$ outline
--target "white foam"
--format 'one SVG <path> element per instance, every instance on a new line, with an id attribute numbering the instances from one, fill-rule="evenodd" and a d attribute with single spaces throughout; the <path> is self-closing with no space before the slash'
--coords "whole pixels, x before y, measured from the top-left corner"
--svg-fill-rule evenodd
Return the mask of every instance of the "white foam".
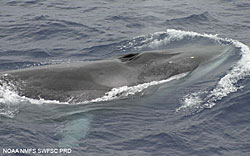
<path id="1" fill-rule="evenodd" d="M 228 71 L 226 75 L 222 78 L 220 80 L 217 84 L 217 86 L 210 92 L 205 100 L 208 102 L 204 105 L 204 106 L 208 108 L 212 108 L 216 103 L 216 101 L 220 100 L 225 97 L 229 94 L 235 92 L 244 87 L 245 86 L 239 86 L 238 84 L 239 80 L 241 80 L 250 75 L 250 52 L 249 47 L 239 41 L 231 40 L 231 41 L 235 47 L 237 47 L 241 49 L 241 53 L 242 57 L 232 68 L 230 71 Z"/>
<path id="2" fill-rule="evenodd" d="M 158 81 L 154 81 L 147 83 L 140 84 L 135 86 L 126 86 L 115 88 L 108 92 L 102 97 L 88 101 L 83 102 L 85 103 L 105 101 L 108 101 L 116 99 L 123 97 L 125 97 L 136 94 L 141 92 L 145 89 L 151 86 L 169 82 L 173 80 L 177 80 L 184 77 L 188 74 L 188 72 L 186 73 L 182 73 L 171 77 L 165 80 Z"/>
<path id="3" fill-rule="evenodd" d="M 242 86 L 238 86 L 238 82 L 246 77 L 250 75 L 250 51 L 248 46 L 236 40 L 230 39 L 225 38 L 225 39 L 221 38 L 216 35 L 205 34 L 201 34 L 194 32 L 187 32 L 178 30 L 174 30 L 172 29 L 167 31 L 172 36 L 179 38 L 182 38 L 187 35 L 190 36 L 194 37 L 198 36 L 202 37 L 206 37 L 214 40 L 220 42 L 222 41 L 233 45 L 238 48 L 240 48 L 241 52 L 240 55 L 242 56 L 240 60 L 235 64 L 232 66 L 231 70 L 228 71 L 225 76 L 221 78 L 213 90 L 207 93 L 207 95 L 205 98 L 201 98 L 200 95 L 201 91 L 193 93 L 191 93 L 185 96 L 182 101 L 183 101 L 183 105 L 175 110 L 179 111 L 181 109 L 195 106 L 200 105 L 204 102 L 204 105 L 198 107 L 205 108 L 211 108 L 216 105 L 216 101 L 220 100 L 225 97 L 229 95 L 229 94 L 237 91 L 242 88 L 244 87 Z"/>
<path id="4" fill-rule="evenodd" d="M 13 84 L 9 83 L 7 84 L 1 80 L 0 79 L 0 84 L 3 84 L 1 85 L 0 86 L 0 103 L 15 103 L 19 102 L 18 97 L 21 97 L 13 90 L 15 90 L 15 86 Z"/>
<path id="5" fill-rule="evenodd" d="M 177 112 L 180 110 L 188 108 L 199 108 L 203 101 L 201 97 L 201 94 L 203 94 L 206 92 L 195 92 L 184 96 L 181 101 L 181 102 L 183 105 L 176 109 L 176 113 Z"/>
<path id="6" fill-rule="evenodd" d="M 18 109 L 16 109 L 14 105 L 19 102 L 20 102 L 18 98 L 20 97 L 15 93 L 14 88 L 15 86 L 11 84 L 7 84 L 1 81 L 0 79 L 0 84 L 3 84 L 1 85 L 0 86 L 0 107 L 1 105 L 0 111 L 0 115 L 11 118 L 14 118 L 17 113 L 18 113 Z"/>
<path id="7" fill-rule="evenodd" d="M 0 84 L 3 84 L 1 85 L 0 86 L 0 104 L 11 105 L 17 105 L 21 103 L 25 103 L 40 104 L 46 104 L 50 103 L 57 104 L 67 104 L 69 103 L 65 103 L 54 100 L 34 99 L 28 98 L 24 96 L 19 96 L 17 92 L 14 84 L 2 82 L 0 79 Z M 3 110 L 2 111 L 3 113 Z"/>
<path id="8" fill-rule="evenodd" d="M 213 40 L 219 43 L 221 43 L 221 41 L 226 41 L 225 39 L 221 38 L 220 39 L 216 33 L 216 35 L 210 34 L 202 34 L 195 32 L 190 31 L 186 31 L 171 29 L 166 30 L 168 31 L 158 32 L 154 33 L 146 37 L 146 39 L 142 41 L 143 45 L 135 48 L 136 49 L 141 49 L 144 47 L 149 47 L 155 49 L 163 45 L 166 45 L 171 42 L 176 41 L 182 40 L 185 38 L 189 39 L 193 39 L 196 37 L 201 37 Z M 168 36 L 162 39 L 159 39 L 162 34 L 166 34 Z"/>
<path id="9" fill-rule="evenodd" d="M 10 111 L 12 110 L 0 109 L 0 115 L 3 116 L 10 118 L 14 118 L 18 112 L 18 110 L 14 110 Z"/>

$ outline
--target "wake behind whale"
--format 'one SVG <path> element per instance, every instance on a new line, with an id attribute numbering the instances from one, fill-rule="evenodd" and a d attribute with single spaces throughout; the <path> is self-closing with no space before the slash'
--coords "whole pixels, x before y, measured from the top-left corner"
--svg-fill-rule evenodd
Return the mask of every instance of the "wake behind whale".
<path id="1" fill-rule="evenodd" d="M 195 45 L 185 45 L 187 46 L 172 49 L 156 51 L 148 51 L 144 52 L 127 54 L 119 57 L 97 61 L 89 61 L 73 63 L 68 63 L 56 65 L 50 65 L 25 69 L 10 71 L 2 73 L 1 80 L 2 83 L 11 83 L 15 85 L 15 88 L 19 95 L 34 99 L 56 100 L 62 102 L 76 103 L 86 101 L 90 101 L 102 97 L 113 88 L 116 88 L 124 86 L 135 86 L 139 84 L 149 83 L 153 81 L 158 81 L 165 80 L 175 75 L 191 72 L 201 65 L 205 64 L 222 54 L 226 45 L 207 45 L 197 44 Z"/>

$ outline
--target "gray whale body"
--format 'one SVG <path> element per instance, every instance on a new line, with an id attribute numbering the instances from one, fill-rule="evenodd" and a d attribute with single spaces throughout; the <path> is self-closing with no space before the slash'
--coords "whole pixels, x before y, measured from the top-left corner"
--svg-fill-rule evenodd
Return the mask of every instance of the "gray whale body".
<path id="1" fill-rule="evenodd" d="M 106 92 L 110 91 L 113 88 L 124 86 L 132 86 L 148 82 L 162 80 L 181 73 L 190 72 L 197 68 L 198 66 L 207 62 L 220 54 L 220 51 L 223 51 L 223 46 L 214 45 L 200 52 L 199 47 L 188 47 L 165 51 L 154 51 L 138 53 L 133 53 L 111 59 L 96 61 L 91 61 L 42 66 L 25 69 L 15 70 L 1 73 L 2 82 L 13 82 L 16 86 L 17 91 L 20 96 L 36 99 L 57 100 L 61 102 L 66 102 L 75 103 L 90 100 L 104 96 Z"/>

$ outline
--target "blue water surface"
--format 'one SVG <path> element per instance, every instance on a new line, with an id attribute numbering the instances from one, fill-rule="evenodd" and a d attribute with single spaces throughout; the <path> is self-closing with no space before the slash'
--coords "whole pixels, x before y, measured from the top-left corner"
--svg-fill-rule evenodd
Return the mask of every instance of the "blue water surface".
<path id="1" fill-rule="evenodd" d="M 93 155 L 156 156 L 170 155 L 219 156 L 223 155 L 230 156 L 250 156 L 250 106 L 250 77 L 246 66 L 248 61 L 244 62 L 246 68 L 239 68 L 238 73 L 243 70 L 245 74 L 231 78 L 237 91 L 220 90 L 214 94 L 222 79 L 234 69 L 242 58 L 248 58 L 247 52 L 244 56 L 242 49 L 229 42 L 226 49 L 227 53 L 209 64 L 198 69 L 182 79 L 156 86 L 151 86 L 142 93 L 116 100 L 74 105 L 51 103 L 32 103 L 16 99 L 12 94 L 0 94 L 0 155 L 4 155 L 3 150 L 9 148 L 13 149 L 30 148 L 34 149 L 57 148 L 72 148 L 71 156 Z M 180 1 L 174 0 L 100 0 L 71 1 L 61 0 L 1 0 L 0 5 L 0 72 L 37 66 L 79 61 L 108 59 L 133 52 L 139 52 L 151 50 L 174 49 L 189 45 L 201 44 L 205 47 L 212 44 L 220 44 L 206 37 L 189 37 L 167 43 L 161 41 L 169 37 L 169 31 L 181 30 L 181 34 L 188 32 L 196 32 L 200 34 L 216 34 L 223 39 L 228 38 L 241 42 L 248 48 L 250 44 L 250 0 L 213 0 L 207 1 L 185 0 Z M 22 154 L 15 153 L 9 155 L 69 155 L 65 153 L 55 154 L 51 153 L 40 154 L 36 153 Z M 223 81 L 225 86 L 231 82 Z M 158 40 L 161 44 L 154 44 Z M 8 91 L 0 89 L 3 93 Z M 221 92 L 223 97 L 219 98 Z"/>

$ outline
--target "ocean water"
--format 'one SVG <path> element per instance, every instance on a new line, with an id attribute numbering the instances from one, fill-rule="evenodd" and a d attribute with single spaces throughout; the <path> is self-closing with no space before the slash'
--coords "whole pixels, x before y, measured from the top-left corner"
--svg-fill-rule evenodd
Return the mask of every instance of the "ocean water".
<path id="1" fill-rule="evenodd" d="M 72 155 L 79 156 L 91 155 L 157 156 L 169 155 L 184 156 L 188 155 L 201 156 L 250 156 L 250 98 L 250 0 L 215 0 L 207 1 L 185 0 L 181 1 L 167 0 L 126 0 L 122 1 L 110 0 L 96 1 L 14 0 L 2 0 L 0 4 L 0 72 L 31 67 L 80 61 L 91 61 L 107 59 L 134 52 L 140 52 L 152 50 L 163 50 L 176 51 L 190 47 L 204 53 L 212 46 L 224 46 L 222 53 L 219 57 L 189 73 L 178 75 L 167 80 L 142 84 L 135 86 L 126 86 L 112 89 L 105 96 L 89 101 L 85 101 L 75 104 L 69 104 L 51 100 L 38 100 L 21 97 L 11 89 L 15 86 L 1 82 L 0 91 L 0 155 Z M 66 151 L 56 154 L 52 152 L 56 149 L 66 149 Z M 15 149 L 29 149 L 29 152 L 19 152 Z M 8 154 L 7 150 L 12 150 Z"/>

